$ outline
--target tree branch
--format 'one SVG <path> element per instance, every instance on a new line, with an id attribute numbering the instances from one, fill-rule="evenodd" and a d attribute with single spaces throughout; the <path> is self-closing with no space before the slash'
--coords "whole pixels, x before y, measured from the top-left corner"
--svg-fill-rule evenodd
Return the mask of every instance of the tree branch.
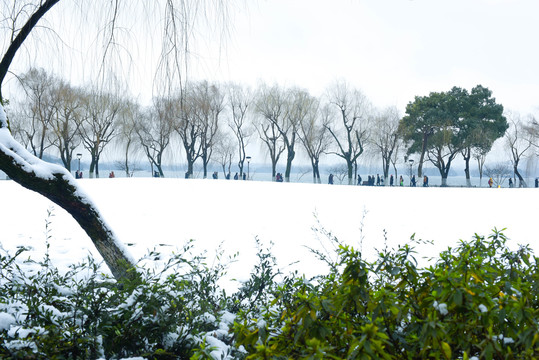
<path id="1" fill-rule="evenodd" d="M 0 104 L 4 101 L 2 94 L 2 84 L 8 72 L 10 66 L 18 50 L 22 45 L 23 43 L 37 23 L 54 5 L 61 0 L 46 0 L 32 15 L 21 29 L 5 53 L 0 64 Z M 2 127 L 1 123 L 0 127 Z"/>

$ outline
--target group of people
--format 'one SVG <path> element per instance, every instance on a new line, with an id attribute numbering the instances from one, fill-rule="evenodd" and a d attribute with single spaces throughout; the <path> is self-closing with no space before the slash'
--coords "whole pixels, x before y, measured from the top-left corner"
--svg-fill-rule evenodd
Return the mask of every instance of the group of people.
<path id="1" fill-rule="evenodd" d="M 508 182 L 508 186 L 509 188 L 513 188 L 514 187 L 514 183 L 512 178 L 509 178 Z M 488 184 L 491 189 L 494 184 L 494 181 L 492 177 L 490 177 L 488 181 Z M 539 188 L 539 178 L 535 178 L 535 188 Z M 519 187 L 523 187 L 524 186 L 522 182 L 520 180 Z M 500 185 L 497 186 L 500 187 Z"/>
<path id="2" fill-rule="evenodd" d="M 377 174 L 376 177 L 373 175 L 369 175 L 366 181 L 363 181 L 362 177 L 358 173 L 357 178 L 357 185 L 372 186 L 384 186 L 384 178 Z M 414 174 L 410 180 L 410 187 L 416 187 L 416 178 Z M 392 173 L 389 179 L 389 186 L 394 186 L 395 179 Z M 423 187 L 428 187 L 428 176 L 425 175 L 423 178 Z M 330 174 L 328 178 L 328 184 L 334 184 L 334 175 Z M 402 174 L 399 179 L 399 186 L 404 186 L 404 179 Z"/>
<path id="3" fill-rule="evenodd" d="M 240 177 L 242 180 L 246 180 L 247 178 L 247 177 L 246 173 L 242 173 L 242 175 L 240 175 L 236 172 L 234 176 L 233 177 L 234 180 L 240 180 Z M 213 171 L 212 178 L 214 179 L 218 179 L 218 173 L 216 170 L 214 173 Z M 231 174 L 229 173 L 227 173 L 225 177 L 226 180 L 230 180 Z"/>
<path id="4" fill-rule="evenodd" d="M 240 178 L 240 177 L 237 172 L 234 177 L 234 180 L 239 180 Z M 242 176 L 242 180 L 246 180 L 246 173 L 243 173 Z"/>

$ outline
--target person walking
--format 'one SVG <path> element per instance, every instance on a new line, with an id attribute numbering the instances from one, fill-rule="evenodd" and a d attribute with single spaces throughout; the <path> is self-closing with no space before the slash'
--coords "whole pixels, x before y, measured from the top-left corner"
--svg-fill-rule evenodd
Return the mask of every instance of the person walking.
<path id="1" fill-rule="evenodd" d="M 404 185 L 404 181 L 402 176 L 401 174 L 399 181 L 399 185 L 402 187 Z"/>
<path id="2" fill-rule="evenodd" d="M 488 181 L 488 184 L 490 188 L 492 188 L 493 182 L 493 180 L 491 176 Z"/>
<path id="3" fill-rule="evenodd" d="M 362 179 L 359 173 L 357 176 L 357 185 L 361 185 Z"/>
<path id="4" fill-rule="evenodd" d="M 423 179 L 423 187 L 428 187 L 428 176 L 425 175 Z"/>
<path id="5" fill-rule="evenodd" d="M 393 174 L 391 174 L 390 179 L 390 186 L 393 186 L 394 184 L 394 179 Z"/>
<path id="6" fill-rule="evenodd" d="M 334 178 L 333 174 L 330 174 L 328 180 L 328 184 L 333 184 L 334 180 L 333 182 L 333 176 Z"/>
<path id="7" fill-rule="evenodd" d="M 416 180 L 415 175 L 413 175 L 411 181 L 412 187 L 416 187 Z"/>

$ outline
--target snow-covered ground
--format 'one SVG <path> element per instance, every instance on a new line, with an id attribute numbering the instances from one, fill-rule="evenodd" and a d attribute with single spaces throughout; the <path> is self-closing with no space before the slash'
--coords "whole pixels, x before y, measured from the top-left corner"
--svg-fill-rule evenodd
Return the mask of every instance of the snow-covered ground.
<path id="1" fill-rule="evenodd" d="M 435 245 L 418 245 L 418 258 L 434 256 L 447 247 L 455 245 L 459 239 L 470 239 L 474 233 L 488 236 L 493 228 L 507 228 L 505 233 L 511 240 L 509 245 L 530 244 L 537 254 L 538 244 L 539 189 L 369 187 L 247 181 L 165 179 L 156 178 L 79 179 L 121 241 L 128 245 L 132 255 L 138 259 L 154 248 L 165 253 L 181 248 L 190 238 L 196 240 L 197 251 L 208 250 L 211 259 L 220 243 L 229 255 L 239 252 L 238 262 L 231 264 L 229 278 L 246 279 L 255 261 L 256 236 L 267 246 L 273 241 L 273 251 L 282 270 L 298 269 L 310 277 L 324 269 L 307 248 L 330 249 L 330 243 L 311 229 L 318 223 L 342 241 L 362 250 L 366 257 L 373 258 L 376 248 L 394 247 L 408 242 L 414 232 L 417 239 L 433 240 Z M 67 213 L 41 196 L 25 189 L 12 181 L 1 181 L 0 186 L 1 212 L 0 221 L 0 245 L 10 251 L 21 245 L 32 247 L 31 256 L 41 260 L 45 251 L 45 223 L 49 209 L 53 209 L 50 221 L 50 256 L 59 269 L 82 260 L 90 253 L 100 259 L 91 241 Z M 236 283 L 227 281 L 222 284 L 227 289 L 235 289 Z"/>

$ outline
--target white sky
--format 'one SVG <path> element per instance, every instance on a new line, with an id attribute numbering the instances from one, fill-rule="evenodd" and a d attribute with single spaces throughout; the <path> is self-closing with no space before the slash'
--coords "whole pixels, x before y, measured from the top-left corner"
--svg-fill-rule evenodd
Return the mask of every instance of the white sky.
<path id="1" fill-rule="evenodd" d="M 478 84 L 488 87 L 504 107 L 524 114 L 539 111 L 539 48 L 536 43 L 539 32 L 539 0 L 248 0 L 232 5 L 233 27 L 229 40 L 222 47 L 198 37 L 191 62 L 192 77 L 221 81 L 230 80 L 255 86 L 261 81 L 305 88 L 320 96 L 334 81 L 343 79 L 360 89 L 379 107 L 397 105 L 403 113 L 405 105 L 417 95 L 427 95 L 432 91 L 445 91 L 456 85 L 469 89 Z M 76 1 L 65 0 L 60 2 L 40 25 L 50 25 L 67 45 L 58 45 L 56 33 L 41 29 L 33 35 L 40 40 L 27 46 L 38 51 L 22 50 L 11 69 L 20 74 L 25 71 L 22 64 L 30 62 L 36 66 L 52 69 L 74 83 L 94 75 L 102 58 L 88 51 L 100 46 L 96 37 L 100 30 L 95 19 L 102 15 L 98 2 L 90 14 L 78 6 Z M 161 35 L 160 13 L 157 7 L 148 6 L 143 13 L 122 15 L 125 26 L 117 35 L 117 40 L 128 47 L 120 50 L 130 60 L 121 63 L 116 60 L 115 66 L 132 79 L 131 92 L 147 100 L 151 94 Z M 46 47 L 56 43 L 52 57 Z M 5 85 L 11 88 L 14 82 L 12 77 Z"/>
<path id="2" fill-rule="evenodd" d="M 539 1 L 534 0 L 277 0 L 263 0 L 255 4 L 250 1 L 248 10 L 236 15 L 233 35 L 219 61 L 213 62 L 206 56 L 201 74 L 219 79 L 230 79 L 254 85 L 260 80 L 307 88 L 314 94 L 321 94 L 327 86 L 338 79 L 345 79 L 361 90 L 379 107 L 396 105 L 403 111 L 406 104 L 417 95 L 426 95 L 432 91 L 443 91 L 455 86 L 469 89 L 478 84 L 488 87 L 503 106 L 524 113 L 535 112 L 539 104 L 539 48 L 536 43 L 539 32 Z"/>

